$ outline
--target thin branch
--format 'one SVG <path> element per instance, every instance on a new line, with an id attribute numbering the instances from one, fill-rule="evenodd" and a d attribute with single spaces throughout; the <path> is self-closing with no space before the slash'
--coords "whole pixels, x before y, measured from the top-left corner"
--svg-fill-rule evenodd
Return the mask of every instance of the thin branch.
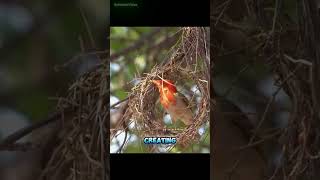
<path id="1" fill-rule="evenodd" d="M 273 35 L 275 31 L 275 25 L 276 27 L 277 18 L 279 13 L 280 7 L 281 2 L 282 4 L 281 0 L 276 0 L 276 2 L 274 10 L 273 22 L 272 27 L 271 34 Z"/>
<path id="2" fill-rule="evenodd" d="M 294 63 L 300 63 L 308 66 L 312 66 L 312 62 L 302 59 L 295 59 L 290 56 L 286 54 L 284 54 L 284 57 L 288 60 Z"/>
<path id="3" fill-rule="evenodd" d="M 224 13 L 228 8 L 231 3 L 231 0 L 228 0 L 226 4 L 224 6 L 222 10 L 217 18 L 215 23 L 214 26 L 217 26 L 218 22 L 219 22 L 221 17 L 222 17 Z"/>
<path id="4" fill-rule="evenodd" d="M 27 127 L 25 127 L 19 130 L 8 136 L 0 142 L 0 151 L 4 148 L 8 147 L 12 144 L 13 144 L 20 139 L 25 136 L 32 132 L 34 130 L 51 123 L 56 121 L 56 120 L 60 118 L 61 114 L 61 112 L 56 112 L 50 116 L 45 120 L 37 122 Z M 68 108 L 62 111 L 66 112 L 70 112 L 71 111 L 71 107 L 69 110 Z"/>
<path id="5" fill-rule="evenodd" d="M 94 39 L 93 36 L 88 20 L 84 13 L 85 12 L 81 9 L 83 8 L 80 8 L 80 12 L 86 28 L 86 30 L 88 34 L 89 38 L 92 48 L 96 49 L 96 44 Z"/>
<path id="6" fill-rule="evenodd" d="M 125 136 L 122 144 L 118 150 L 116 151 L 117 153 L 121 153 L 123 148 L 127 141 L 128 131 L 126 129 L 125 133 Z"/>
<path id="7" fill-rule="evenodd" d="M 165 39 L 158 43 L 148 47 L 146 51 L 147 52 L 151 51 L 152 50 L 157 50 L 161 49 L 166 48 L 173 45 L 179 38 L 181 34 L 181 32 L 177 33 L 171 36 L 166 37 Z"/>
<path id="8" fill-rule="evenodd" d="M 140 48 L 144 45 L 145 45 L 146 41 L 151 41 L 153 36 L 154 36 L 160 32 L 162 28 L 160 26 L 159 28 L 155 28 L 154 30 L 147 34 L 143 36 L 137 41 L 130 46 L 126 48 L 125 48 L 117 53 L 110 55 L 110 60 L 111 62 L 115 60 L 121 56 L 128 54 L 128 53 Z"/>
<path id="9" fill-rule="evenodd" d="M 123 102 L 127 101 L 130 97 L 130 96 L 126 98 L 122 100 L 121 100 L 114 104 L 110 106 L 110 109 L 116 108 L 114 107 L 122 103 Z"/>

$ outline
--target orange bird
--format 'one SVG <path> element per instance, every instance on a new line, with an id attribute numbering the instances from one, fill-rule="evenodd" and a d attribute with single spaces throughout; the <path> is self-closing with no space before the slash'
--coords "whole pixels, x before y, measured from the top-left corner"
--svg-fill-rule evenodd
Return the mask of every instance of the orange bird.
<path id="1" fill-rule="evenodd" d="M 168 80 L 153 80 L 151 81 L 155 84 L 159 91 L 160 97 L 160 103 L 171 117 L 173 123 L 176 123 L 177 120 L 181 120 L 185 125 L 189 125 L 192 124 L 193 116 L 193 114 L 189 105 L 188 99 L 182 94 L 178 92 L 176 87 L 173 82 L 174 81 Z"/>

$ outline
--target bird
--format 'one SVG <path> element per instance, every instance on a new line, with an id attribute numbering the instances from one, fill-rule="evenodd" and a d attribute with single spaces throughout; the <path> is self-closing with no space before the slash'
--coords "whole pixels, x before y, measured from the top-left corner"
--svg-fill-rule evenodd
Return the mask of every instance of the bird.
<path id="1" fill-rule="evenodd" d="M 212 179 L 217 180 L 249 180 L 247 179 L 261 180 L 265 179 L 265 175 L 267 168 L 267 163 L 262 155 L 256 147 L 249 147 L 242 150 L 238 150 L 242 147 L 246 146 L 250 141 L 244 131 L 243 127 L 238 126 L 236 122 L 230 117 L 225 114 L 225 105 L 218 101 L 214 101 L 211 107 L 212 115 L 213 119 L 211 129 L 212 135 L 210 139 L 213 148 L 211 150 L 212 156 L 211 161 L 211 165 Z M 240 116 L 239 118 L 244 118 L 244 116 Z M 239 121 L 245 121 L 244 120 L 236 120 Z"/>
<path id="2" fill-rule="evenodd" d="M 172 80 L 161 79 L 159 80 L 152 80 L 153 84 L 158 88 L 160 96 L 160 102 L 163 107 L 170 116 L 172 120 L 173 123 L 176 123 L 178 119 L 179 120 L 180 120 L 187 126 L 191 125 L 193 121 L 193 116 L 192 109 L 188 100 L 183 94 L 178 91 Z"/>

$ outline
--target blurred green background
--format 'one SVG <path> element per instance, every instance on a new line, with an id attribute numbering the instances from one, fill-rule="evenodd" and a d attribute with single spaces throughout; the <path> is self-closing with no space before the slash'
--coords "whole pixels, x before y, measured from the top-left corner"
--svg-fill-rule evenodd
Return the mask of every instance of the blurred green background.
<path id="1" fill-rule="evenodd" d="M 93 1 L 88 0 L 70 1 L 52 1 L 0 1 L 0 108 L 8 108 L 23 114 L 33 121 L 45 118 L 49 112 L 53 110 L 56 102 L 52 100 L 48 100 L 48 97 L 62 96 L 72 80 L 98 61 L 94 56 L 85 55 L 77 59 L 76 62 L 66 68 L 60 68 L 59 71 L 55 71 L 55 67 L 65 63 L 80 53 L 106 49 L 107 39 L 108 16 L 107 7 L 107 1 L 103 0 Z M 87 31 L 89 28 L 92 34 L 93 42 Z"/>
<path id="2" fill-rule="evenodd" d="M 93 1 L 87 0 L 76 0 L 61 1 L 63 0 L 29 1 L 5 0 L 0 2 L 0 140 L 20 129 L 29 125 L 34 122 L 47 118 L 48 114 L 54 111 L 57 103 L 56 97 L 65 96 L 69 86 L 73 83 L 75 79 L 88 70 L 96 64 L 102 62 L 91 52 L 108 50 L 109 12 L 108 5 L 110 1 L 102 0 Z M 23 152 L 15 151 L 0 151 L 0 180 L 23 179 L 35 179 L 28 175 L 34 174 L 34 170 L 38 168 L 36 164 L 39 163 L 40 153 L 32 151 Z M 21 141 L 28 141 L 32 140 L 32 136 L 26 136 Z M 70 61 L 69 66 L 62 66 Z"/>

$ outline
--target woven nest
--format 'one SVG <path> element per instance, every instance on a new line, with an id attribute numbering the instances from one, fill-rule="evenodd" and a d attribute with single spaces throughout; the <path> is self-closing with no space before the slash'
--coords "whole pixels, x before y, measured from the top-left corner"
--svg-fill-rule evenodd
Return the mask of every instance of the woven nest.
<path id="1" fill-rule="evenodd" d="M 79 176 L 82 179 L 104 179 L 109 171 L 108 161 L 107 157 L 109 145 L 108 146 L 107 129 L 109 112 L 107 84 L 108 67 L 102 64 L 80 77 L 75 83 L 70 86 L 67 98 L 59 98 L 58 109 L 62 114 L 61 125 L 56 138 L 56 145 L 53 149 L 52 153 L 46 164 L 41 176 L 39 179 L 77 179 Z"/>
<path id="2" fill-rule="evenodd" d="M 199 141 L 199 136 L 198 131 L 199 127 L 209 121 L 209 106 L 210 102 L 209 89 L 209 50 L 209 31 L 205 28 L 182 28 L 182 35 L 179 43 L 173 50 L 170 58 L 165 61 L 161 64 L 156 66 L 144 77 L 142 77 L 140 83 L 135 86 L 129 96 L 128 109 L 123 119 L 127 122 L 126 125 L 133 124 L 133 129 L 136 130 L 141 138 L 152 136 L 152 137 L 167 136 L 173 136 L 177 138 L 177 144 L 185 147 L 195 141 Z M 195 84 L 201 95 L 199 96 L 200 100 L 196 103 L 194 95 L 189 99 L 192 102 L 194 111 L 193 124 L 183 129 L 167 129 L 163 123 L 163 115 L 157 113 L 156 106 L 158 105 L 157 100 L 159 96 L 158 90 L 155 87 L 151 82 L 151 80 L 160 78 L 173 80 L 177 85 L 183 87 L 187 82 Z M 175 146 L 170 146 L 167 150 L 173 147 Z"/>
<path id="3" fill-rule="evenodd" d="M 281 158 L 278 165 L 272 171 L 269 179 L 319 179 L 320 160 L 320 117 L 319 113 L 320 101 L 320 88 L 319 84 L 320 70 L 319 56 L 320 52 L 319 45 L 319 35 L 320 19 L 316 1 L 302 1 L 292 2 L 291 6 L 296 8 L 298 14 L 297 19 L 298 23 L 293 23 L 287 17 L 285 12 L 290 5 L 283 6 L 281 2 L 276 0 L 274 4 L 252 1 L 251 8 L 256 10 L 247 13 L 252 17 L 257 18 L 255 21 L 260 23 L 253 24 L 245 19 L 249 18 L 245 12 L 241 17 L 230 18 L 234 11 L 236 13 L 238 8 L 243 6 L 232 6 L 230 1 L 227 3 L 221 3 L 221 7 L 213 4 L 212 18 L 211 20 L 216 26 L 216 30 L 224 34 L 231 35 L 227 32 L 244 32 L 235 35 L 241 39 L 240 35 L 246 38 L 242 48 L 231 46 L 232 50 L 227 52 L 221 47 L 222 57 L 245 50 L 245 59 L 253 58 L 255 63 L 264 63 L 268 69 L 271 69 L 278 89 L 274 92 L 265 109 L 259 124 L 262 124 L 266 116 L 272 113 L 271 105 L 275 102 L 280 90 L 284 90 L 286 94 L 290 97 L 291 102 L 290 115 L 287 126 L 279 129 L 280 137 L 276 136 L 279 141 L 273 146 L 281 145 Z M 230 36 L 224 36 L 220 45 L 220 40 L 216 40 L 213 46 L 216 54 L 218 54 L 222 43 L 227 44 L 226 42 Z M 275 10 L 270 15 L 265 9 L 271 7 Z M 258 31 L 249 30 L 249 25 Z"/>

